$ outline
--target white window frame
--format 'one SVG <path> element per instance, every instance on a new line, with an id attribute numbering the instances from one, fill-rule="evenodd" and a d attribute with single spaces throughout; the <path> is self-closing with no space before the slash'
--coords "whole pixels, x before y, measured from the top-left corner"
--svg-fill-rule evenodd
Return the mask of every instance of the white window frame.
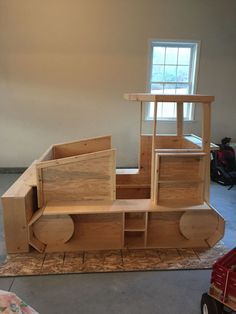
<path id="1" fill-rule="evenodd" d="M 148 75 L 148 79 L 147 92 L 151 92 L 152 77 L 153 55 L 153 48 L 158 46 L 173 47 L 191 47 L 191 54 L 190 69 L 191 67 L 189 83 L 190 87 L 188 94 L 195 94 L 197 89 L 197 79 L 199 62 L 200 52 L 200 41 L 180 40 L 169 40 L 156 39 L 149 40 L 149 54 Z M 149 121 L 153 121 L 153 115 L 150 114 L 150 110 L 151 103 L 148 103 L 145 107 L 145 120 Z M 187 119 L 184 121 L 194 121 L 194 112 L 195 106 L 193 103 L 189 103 L 188 105 L 190 112 Z M 158 120 L 163 121 L 176 121 L 176 117 L 165 118 L 161 117 L 157 117 Z M 175 82 L 173 83 L 179 83 Z M 164 83 L 166 82 L 161 82 Z"/>

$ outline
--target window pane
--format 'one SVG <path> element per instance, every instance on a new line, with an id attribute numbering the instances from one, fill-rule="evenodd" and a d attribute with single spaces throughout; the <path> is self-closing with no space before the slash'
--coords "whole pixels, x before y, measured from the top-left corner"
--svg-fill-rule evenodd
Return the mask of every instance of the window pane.
<path id="1" fill-rule="evenodd" d="M 184 117 L 185 120 L 191 120 L 192 118 L 192 103 L 184 103 L 183 109 Z"/>
<path id="2" fill-rule="evenodd" d="M 163 47 L 154 47 L 153 50 L 153 64 L 164 64 L 165 52 L 165 48 Z"/>
<path id="3" fill-rule="evenodd" d="M 189 85 L 187 84 L 176 84 L 176 94 L 182 94 L 184 95 L 189 93 Z"/>
<path id="4" fill-rule="evenodd" d="M 153 65 L 152 72 L 152 82 L 158 82 L 158 81 L 162 82 L 164 79 L 164 66 L 162 65 Z"/>
<path id="5" fill-rule="evenodd" d="M 165 84 L 164 87 L 164 94 L 175 94 L 176 88 L 176 84 Z"/>
<path id="6" fill-rule="evenodd" d="M 183 65 L 188 65 L 190 64 L 190 60 L 191 48 L 179 48 L 178 64 Z"/>
<path id="7" fill-rule="evenodd" d="M 177 69 L 177 82 L 188 82 L 189 80 L 189 66 L 178 66 Z"/>
<path id="8" fill-rule="evenodd" d="M 166 118 L 168 118 L 172 119 L 176 117 L 176 103 L 170 102 L 165 102 L 164 104 L 163 102 L 162 118 L 168 119 Z"/>
<path id="9" fill-rule="evenodd" d="M 151 93 L 162 94 L 163 94 L 163 90 L 164 84 L 151 84 Z"/>
<path id="10" fill-rule="evenodd" d="M 173 48 L 170 47 L 166 48 L 166 55 L 165 64 L 177 64 L 177 60 L 178 48 Z"/>
<path id="11" fill-rule="evenodd" d="M 176 82 L 176 66 L 165 66 L 165 71 L 164 80 L 167 82 Z"/>

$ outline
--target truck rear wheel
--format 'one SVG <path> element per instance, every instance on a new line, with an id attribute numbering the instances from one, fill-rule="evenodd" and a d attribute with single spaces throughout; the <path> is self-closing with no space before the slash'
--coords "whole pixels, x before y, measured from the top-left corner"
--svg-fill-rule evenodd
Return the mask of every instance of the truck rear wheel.
<path id="1" fill-rule="evenodd" d="M 223 304 L 222 304 L 210 296 L 206 293 L 205 292 L 202 296 L 201 301 L 201 313 L 204 314 L 222 314 L 223 308 Z"/>

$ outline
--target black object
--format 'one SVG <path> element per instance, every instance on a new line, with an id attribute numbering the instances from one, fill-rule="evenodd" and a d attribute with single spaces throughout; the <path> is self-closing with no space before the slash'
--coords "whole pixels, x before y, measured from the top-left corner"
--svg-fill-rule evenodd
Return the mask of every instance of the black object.
<path id="1" fill-rule="evenodd" d="M 223 309 L 223 305 L 219 302 L 206 293 L 205 292 L 202 296 L 201 301 L 201 313 L 204 314 L 222 314 Z"/>
<path id="2" fill-rule="evenodd" d="M 236 168 L 235 151 L 230 145 L 231 138 L 227 137 L 226 137 L 221 140 L 221 144 L 218 144 L 220 148 L 218 151 L 216 151 L 212 152 L 213 160 L 212 158 L 211 165 L 211 177 L 212 181 L 214 181 L 218 183 L 226 186 L 230 186 L 229 189 L 231 189 L 236 182 Z"/>

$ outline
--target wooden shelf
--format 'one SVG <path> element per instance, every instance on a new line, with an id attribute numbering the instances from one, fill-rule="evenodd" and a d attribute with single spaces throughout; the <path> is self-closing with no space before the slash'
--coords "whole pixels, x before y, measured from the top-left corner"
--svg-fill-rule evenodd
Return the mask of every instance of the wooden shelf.
<path id="1" fill-rule="evenodd" d="M 178 184 L 185 183 L 203 183 L 204 181 L 204 180 L 200 178 L 196 178 L 195 180 L 195 178 L 179 179 L 163 179 L 163 178 L 157 182 L 158 184 L 165 183 L 176 184 L 180 183 Z"/>
<path id="2" fill-rule="evenodd" d="M 135 212 L 133 213 L 125 213 L 125 231 L 145 231 L 146 219 L 146 214 L 145 212 L 139 213 L 141 212 Z"/>
<path id="3" fill-rule="evenodd" d="M 139 231 L 125 231 L 125 235 L 124 242 L 125 240 L 124 246 L 127 248 L 140 248 L 145 246 L 145 232 Z"/>
<path id="4" fill-rule="evenodd" d="M 153 205 L 153 212 L 164 211 L 162 212 L 171 211 L 180 211 L 199 210 L 211 210 L 211 207 L 205 202 L 204 202 L 201 204 L 192 203 L 187 205 L 185 201 L 169 200 L 165 200 L 167 201 L 159 201 L 157 205 Z"/>

